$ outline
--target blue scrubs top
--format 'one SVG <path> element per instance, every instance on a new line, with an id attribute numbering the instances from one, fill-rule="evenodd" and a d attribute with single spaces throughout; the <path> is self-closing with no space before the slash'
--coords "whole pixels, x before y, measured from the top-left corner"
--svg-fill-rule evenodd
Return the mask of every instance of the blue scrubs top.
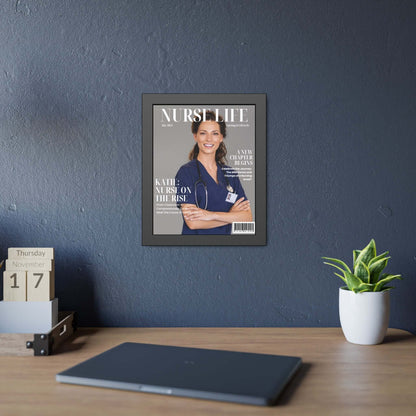
<path id="1" fill-rule="evenodd" d="M 227 196 L 229 192 L 226 188 L 229 183 L 233 189 L 233 193 L 237 193 L 237 199 L 243 197 L 247 199 L 245 193 L 238 177 L 237 172 L 228 166 L 217 164 L 218 169 L 217 172 L 218 185 L 198 160 L 194 159 L 181 167 L 176 175 L 177 199 L 178 207 L 183 203 L 196 205 L 205 210 L 206 200 L 206 194 L 203 182 L 207 187 L 208 200 L 206 210 L 217 212 L 228 212 L 231 208 L 233 204 L 226 201 Z M 209 229 L 203 229 L 191 230 L 184 220 L 182 234 L 214 235 L 225 234 L 231 234 L 231 224 Z M 200 178 L 198 173 L 197 164 L 198 163 L 203 183 L 197 183 Z"/>

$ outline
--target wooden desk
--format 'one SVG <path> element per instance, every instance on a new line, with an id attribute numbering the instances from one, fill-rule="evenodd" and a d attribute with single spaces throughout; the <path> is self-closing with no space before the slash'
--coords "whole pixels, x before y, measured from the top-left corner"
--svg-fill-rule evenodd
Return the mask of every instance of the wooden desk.
<path id="1" fill-rule="evenodd" d="M 360 415 L 410 415 L 416 415 L 416 337 L 404 331 L 390 329 L 384 343 L 376 346 L 360 346 L 347 343 L 339 328 L 109 328 L 90 329 L 85 328 L 77 330 L 77 338 L 61 347 L 58 354 L 46 357 L 0 357 L 0 416 L 95 415 L 165 415 L 251 415 Z M 285 391 L 277 406 L 269 408 L 201 400 L 60 384 L 55 381 L 55 374 L 63 370 L 125 341 L 231 350 L 261 353 L 302 356 L 305 365 Z"/>

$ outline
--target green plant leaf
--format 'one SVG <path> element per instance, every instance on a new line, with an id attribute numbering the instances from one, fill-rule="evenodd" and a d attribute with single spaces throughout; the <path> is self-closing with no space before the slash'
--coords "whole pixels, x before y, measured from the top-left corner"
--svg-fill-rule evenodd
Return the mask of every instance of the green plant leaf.
<path id="1" fill-rule="evenodd" d="M 375 286 L 374 284 L 364 283 L 362 284 L 361 284 L 354 290 L 356 294 L 357 293 L 367 292 L 371 292 L 373 291 Z"/>
<path id="2" fill-rule="evenodd" d="M 356 263 L 356 261 L 358 257 L 361 252 L 361 250 L 353 250 L 353 267 L 355 267 Z"/>
<path id="3" fill-rule="evenodd" d="M 339 277 L 346 283 L 347 283 L 347 281 L 345 277 L 335 272 L 334 273 L 335 275 Z"/>
<path id="4" fill-rule="evenodd" d="M 370 280 L 370 273 L 369 269 L 366 264 L 365 264 L 361 261 L 360 260 L 355 268 L 354 273 L 357 277 L 359 277 L 363 282 L 367 283 L 371 283 Z"/>
<path id="5" fill-rule="evenodd" d="M 338 266 L 331 263 L 325 262 L 323 263 L 331 266 L 339 270 L 343 273 L 345 274 L 345 270 Z"/>
<path id="6" fill-rule="evenodd" d="M 333 264 L 326 262 L 323 263 L 329 265 L 336 267 L 343 271 L 347 271 L 351 273 L 351 270 L 346 263 L 340 260 L 335 258 L 323 257 L 322 258 L 322 259 L 330 261 L 339 265 L 343 267 L 341 269 Z"/>
<path id="7" fill-rule="evenodd" d="M 376 247 L 374 239 L 372 239 L 368 245 L 361 251 L 356 260 L 357 265 L 358 263 L 359 265 L 360 261 L 367 265 L 368 265 L 372 258 L 376 257 Z M 355 274 L 355 269 L 354 272 Z"/>
<path id="8" fill-rule="evenodd" d="M 344 274 L 346 277 L 346 282 L 349 289 L 350 290 L 355 291 L 356 287 L 357 289 L 359 285 L 364 283 L 360 278 L 351 273 L 347 271 L 345 271 Z"/>
<path id="9" fill-rule="evenodd" d="M 378 280 L 381 272 L 382 272 L 387 265 L 389 257 L 385 257 L 387 258 L 382 258 L 374 262 L 370 262 L 369 268 L 370 276 L 370 283 L 377 283 Z"/>
<path id="10" fill-rule="evenodd" d="M 381 291 L 385 291 L 390 290 L 394 288 L 393 286 L 385 286 L 387 287 L 383 287 Z"/>
<path id="11" fill-rule="evenodd" d="M 375 257 L 369 262 L 368 266 L 369 266 L 373 263 L 383 258 L 388 257 L 386 256 L 390 253 L 387 251 Z M 388 258 L 390 258 L 389 256 Z"/>
<path id="12" fill-rule="evenodd" d="M 390 282 L 395 279 L 402 280 L 402 279 L 401 275 L 393 275 L 391 274 L 387 275 L 383 274 L 382 279 L 378 281 L 374 289 L 374 291 L 380 291 L 383 289 L 384 285 Z"/>

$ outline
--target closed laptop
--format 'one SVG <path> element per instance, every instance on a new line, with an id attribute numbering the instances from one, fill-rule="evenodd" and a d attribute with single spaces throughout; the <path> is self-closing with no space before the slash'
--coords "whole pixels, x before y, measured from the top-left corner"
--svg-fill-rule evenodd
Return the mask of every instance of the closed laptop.
<path id="1" fill-rule="evenodd" d="M 124 343 L 60 373 L 55 377 L 58 382 L 137 391 L 142 392 L 226 401 L 257 405 L 273 405 L 284 388 L 301 364 L 301 358 L 295 357 L 204 349 L 179 347 L 137 343 Z"/>

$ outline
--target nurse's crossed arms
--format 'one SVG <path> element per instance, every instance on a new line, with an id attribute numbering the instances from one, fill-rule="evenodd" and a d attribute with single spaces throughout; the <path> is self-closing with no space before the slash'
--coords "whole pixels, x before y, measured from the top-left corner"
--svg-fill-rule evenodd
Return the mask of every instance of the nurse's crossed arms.
<path id="1" fill-rule="evenodd" d="M 181 208 L 184 219 L 189 228 L 194 229 L 205 229 L 217 227 L 232 223 L 233 222 L 243 222 L 252 221 L 252 217 L 250 205 L 250 202 L 242 197 L 233 204 L 229 212 L 220 212 L 210 211 L 199 208 L 192 204 L 182 204 Z"/>

